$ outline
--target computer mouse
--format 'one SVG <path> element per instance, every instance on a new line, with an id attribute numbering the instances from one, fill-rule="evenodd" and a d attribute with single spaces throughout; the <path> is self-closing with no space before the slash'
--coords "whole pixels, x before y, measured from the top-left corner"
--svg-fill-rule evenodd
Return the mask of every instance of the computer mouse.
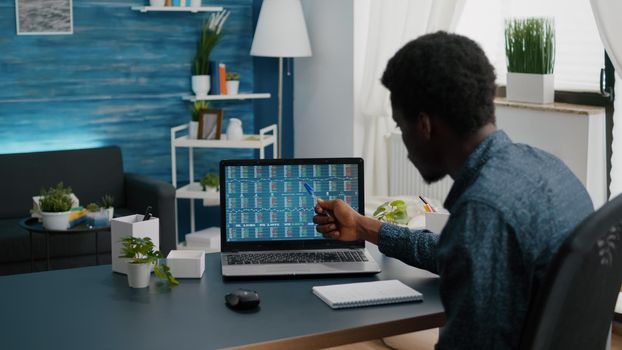
<path id="1" fill-rule="evenodd" d="M 246 310 L 254 308 L 258 306 L 260 302 L 259 294 L 255 291 L 244 289 L 238 289 L 230 293 L 225 296 L 226 305 L 234 309 L 239 310 Z"/>

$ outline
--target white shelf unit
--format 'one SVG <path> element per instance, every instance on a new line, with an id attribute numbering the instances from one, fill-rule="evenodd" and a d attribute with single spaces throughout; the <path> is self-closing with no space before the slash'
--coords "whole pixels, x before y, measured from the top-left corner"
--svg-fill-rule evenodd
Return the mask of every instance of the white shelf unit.
<path id="1" fill-rule="evenodd" d="M 258 149 L 260 160 L 265 158 L 266 147 L 271 146 L 273 152 L 272 157 L 276 159 L 278 146 L 277 135 L 278 131 L 276 123 L 260 130 L 259 134 L 251 135 L 244 135 L 244 139 L 238 141 L 226 140 L 212 140 L 192 139 L 188 138 L 188 124 L 184 124 L 171 128 L 170 132 L 171 146 L 172 182 L 176 189 L 176 198 L 191 199 L 190 204 L 191 233 L 196 231 L 195 220 L 195 208 L 194 199 L 203 199 L 204 205 L 220 205 L 220 192 L 209 192 L 203 191 L 200 183 L 196 182 L 194 176 L 194 162 L 193 158 L 194 148 L 223 148 L 246 149 Z M 177 183 L 176 148 L 188 148 L 189 183 L 184 186 L 178 187 Z"/>
<path id="2" fill-rule="evenodd" d="M 242 93 L 234 95 L 205 95 L 201 96 L 193 95 L 188 95 L 182 96 L 182 99 L 193 102 L 200 100 L 210 101 L 223 100 L 236 100 L 259 99 L 267 99 L 271 97 L 271 93 Z"/>
<path id="3" fill-rule="evenodd" d="M 131 6 L 131 10 L 138 11 L 142 13 L 151 12 L 189 12 L 193 13 L 204 12 L 219 12 L 225 9 L 221 6 L 209 6 L 193 7 L 187 6 L 183 7 L 177 6 L 166 6 L 162 7 L 150 6 Z"/>

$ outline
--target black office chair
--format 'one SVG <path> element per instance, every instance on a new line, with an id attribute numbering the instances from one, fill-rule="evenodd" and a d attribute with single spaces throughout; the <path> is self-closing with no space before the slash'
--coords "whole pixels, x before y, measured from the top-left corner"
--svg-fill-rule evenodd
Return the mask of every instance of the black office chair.
<path id="1" fill-rule="evenodd" d="M 563 244 L 554 258 L 536 295 L 530 306 L 521 340 L 521 349 L 528 350 L 550 349 L 571 350 L 600 350 L 605 348 L 613 316 L 613 312 L 622 280 L 622 194 L 608 203 L 584 220 L 573 232 Z"/>

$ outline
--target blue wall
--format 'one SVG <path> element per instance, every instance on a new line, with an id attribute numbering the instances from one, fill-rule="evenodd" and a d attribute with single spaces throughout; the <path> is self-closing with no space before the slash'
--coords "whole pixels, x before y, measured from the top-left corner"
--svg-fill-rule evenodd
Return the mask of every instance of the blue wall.
<path id="1" fill-rule="evenodd" d="M 113 0 L 73 0 L 74 35 L 56 36 L 16 36 L 14 1 L 0 1 L 0 153 L 10 153 L 91 147 L 114 144 L 122 147 L 125 170 L 155 177 L 168 182 L 171 178 L 170 155 L 170 128 L 189 121 L 188 102 L 181 101 L 180 96 L 190 91 L 190 64 L 201 23 L 209 14 L 175 13 L 142 13 L 130 10 L 130 5 L 142 5 L 143 1 Z M 214 103 L 214 107 L 225 107 L 225 129 L 229 117 L 242 118 L 245 133 L 256 132 L 259 128 L 277 122 L 277 59 L 253 58 L 249 54 L 254 28 L 261 4 L 260 0 L 227 0 L 219 3 L 233 12 L 225 25 L 225 34 L 213 53 L 212 59 L 225 62 L 229 71 L 241 73 L 241 91 L 272 92 L 273 99 Z M 195 150 L 196 175 L 216 170 L 219 159 L 255 156 L 251 150 Z M 291 85 L 292 77 L 286 79 L 285 132 L 284 157 L 293 155 Z M 217 208 L 201 209 L 198 214 L 199 226 L 218 225 Z M 188 200 L 179 200 L 180 235 L 187 231 Z M 187 151 L 183 149 L 178 152 L 178 179 L 187 179 Z"/>

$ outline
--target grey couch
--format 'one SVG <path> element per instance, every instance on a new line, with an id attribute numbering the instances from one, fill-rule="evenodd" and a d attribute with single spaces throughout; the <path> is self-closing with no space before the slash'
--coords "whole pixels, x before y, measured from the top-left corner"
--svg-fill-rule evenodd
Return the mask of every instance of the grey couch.
<path id="1" fill-rule="evenodd" d="M 153 206 L 152 214 L 160 219 L 160 249 L 165 256 L 176 244 L 175 201 L 175 189 L 171 184 L 136 174 L 124 173 L 121 151 L 117 146 L 101 148 L 0 155 L 0 275 L 30 272 L 30 245 L 28 232 L 18 226 L 19 220 L 29 215 L 32 204 L 32 196 L 38 195 L 40 190 L 61 182 L 71 187 L 82 205 L 99 201 L 103 195 L 110 194 L 115 198 L 115 216 L 136 213 L 144 213 L 147 206 Z M 51 269 L 77 267 L 95 264 L 95 239 L 93 235 L 67 235 L 52 236 L 50 248 Z M 45 236 L 40 234 L 33 234 L 34 271 L 45 269 Z M 110 263 L 110 234 L 98 234 L 99 256 L 100 263 Z"/>

